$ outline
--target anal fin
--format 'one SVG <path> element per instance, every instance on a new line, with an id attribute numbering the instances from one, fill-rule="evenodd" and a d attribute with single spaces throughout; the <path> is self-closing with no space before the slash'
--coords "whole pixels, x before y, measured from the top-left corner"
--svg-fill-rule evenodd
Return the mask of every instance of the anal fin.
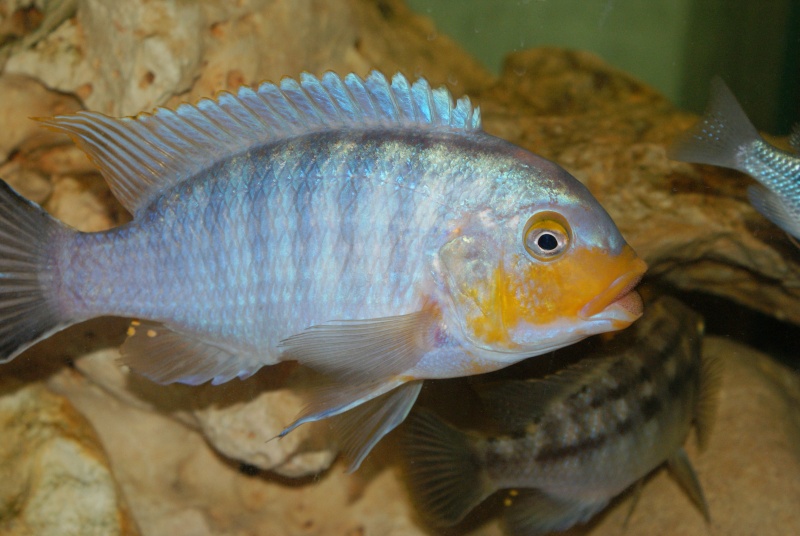
<path id="1" fill-rule="evenodd" d="M 608 500 L 588 501 L 570 500 L 554 497 L 535 489 L 521 489 L 509 491 L 504 503 L 504 510 L 503 519 L 507 534 L 514 536 L 531 536 L 566 530 L 579 523 L 585 523 L 606 506 Z"/>
<path id="2" fill-rule="evenodd" d="M 701 486 L 694 470 L 683 448 L 679 448 L 667 461 L 668 466 L 670 473 L 675 479 L 686 493 L 694 504 L 703 515 L 707 523 L 710 522 L 710 513 Z"/>
<path id="3" fill-rule="evenodd" d="M 136 372 L 158 383 L 182 383 L 196 386 L 210 380 L 215 385 L 229 381 L 235 377 L 244 378 L 249 377 L 265 364 L 255 356 L 245 355 L 224 347 L 209 343 L 191 335 L 178 332 L 158 323 L 134 320 L 128 330 L 128 337 L 121 348 L 121 361 Z"/>

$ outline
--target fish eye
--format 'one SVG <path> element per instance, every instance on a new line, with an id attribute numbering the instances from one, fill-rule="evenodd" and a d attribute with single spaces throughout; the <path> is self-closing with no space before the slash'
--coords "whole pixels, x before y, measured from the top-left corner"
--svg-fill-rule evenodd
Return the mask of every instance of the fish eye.
<path id="1" fill-rule="evenodd" d="M 527 252 L 533 257 L 539 260 L 551 260 L 557 258 L 568 248 L 571 241 L 569 227 L 560 215 L 552 213 L 544 213 L 536 215 L 529 219 L 524 232 L 524 245 Z"/>

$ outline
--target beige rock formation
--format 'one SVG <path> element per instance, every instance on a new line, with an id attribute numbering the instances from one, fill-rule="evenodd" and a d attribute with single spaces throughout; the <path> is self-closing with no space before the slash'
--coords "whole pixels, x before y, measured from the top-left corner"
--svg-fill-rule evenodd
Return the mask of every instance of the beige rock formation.
<path id="1" fill-rule="evenodd" d="M 468 92 L 482 107 L 486 130 L 555 160 L 588 185 L 650 265 L 650 281 L 719 296 L 796 324 L 800 323 L 800 255 L 783 235 L 749 206 L 744 192 L 751 179 L 733 172 L 667 160 L 666 145 L 695 119 L 678 111 L 654 90 L 586 53 L 542 48 L 513 54 L 500 78 L 493 78 L 428 21 L 409 12 L 401 0 L 210 1 L 134 0 L 115 4 L 98 0 L 0 0 L 0 177 L 68 223 L 86 232 L 106 229 L 130 217 L 110 195 L 100 175 L 67 138 L 46 131 L 28 119 L 87 108 L 113 114 L 130 114 L 209 96 L 217 91 L 306 71 L 366 72 L 372 68 L 427 77 L 434 85 L 447 84 L 457 96 Z M 123 339 L 124 322 L 98 321 L 73 328 L 40 345 L 10 365 L 0 366 L 0 379 L 16 374 L 27 384 L 0 391 L 0 408 L 31 390 L 39 398 L 53 397 L 41 385 L 64 394 L 93 424 L 143 534 L 429 534 L 412 513 L 394 469 L 396 443 L 389 436 L 355 476 L 345 476 L 338 465 L 316 476 L 334 457 L 309 427 L 302 427 L 280 441 L 267 441 L 298 412 L 302 402 L 286 382 L 302 382 L 302 373 L 287 367 L 262 371 L 246 381 L 215 387 L 158 386 L 126 373 L 115 364 L 115 346 Z M 712 511 L 713 534 L 785 534 L 800 531 L 797 510 L 800 448 L 796 375 L 745 347 L 710 339 L 708 350 L 723 352 L 730 362 L 719 423 L 708 452 L 693 457 Z M 627 531 L 633 534 L 708 534 L 702 520 L 673 482 L 660 472 L 647 485 Z M 592 526 L 591 534 L 618 533 L 628 508 L 621 503 Z M 90 481 L 102 483 L 100 464 L 91 465 L 72 440 L 69 469 L 85 468 Z M 0 507 L 0 534 L 29 534 L 14 510 Z M 492 524 L 473 528 L 473 534 L 497 534 Z M 9 458 L 9 467 L 25 476 L 23 464 Z M 16 424 L 12 418 L 0 433 L 5 439 Z M 66 473 L 55 463 L 47 479 Z M 70 409 L 64 423 L 80 421 Z M 113 507 L 125 512 L 119 494 Z M 120 533 L 135 526 L 119 522 Z M 95 443 L 92 456 L 103 458 Z"/>
<path id="2" fill-rule="evenodd" d="M 94 430 L 85 417 L 76 411 L 68 400 L 49 391 L 41 384 L 27 384 L 3 377 L 0 381 L 0 490 L 0 533 L 18 535 L 131 536 L 139 534 L 136 523 L 131 517 L 102 447 Z"/>

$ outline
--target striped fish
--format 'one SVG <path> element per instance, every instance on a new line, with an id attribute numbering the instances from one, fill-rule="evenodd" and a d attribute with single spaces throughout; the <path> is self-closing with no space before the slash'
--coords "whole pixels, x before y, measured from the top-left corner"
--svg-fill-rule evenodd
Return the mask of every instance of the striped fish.
<path id="1" fill-rule="evenodd" d="M 702 325 L 700 317 L 675 299 L 663 298 L 652 304 L 631 330 L 615 339 L 608 348 L 542 380 L 517 380 L 492 383 L 480 392 L 491 416 L 505 434 L 494 436 L 460 432 L 429 412 L 421 412 L 412 418 L 406 443 L 408 475 L 412 493 L 429 519 L 442 526 L 458 523 L 478 504 L 498 490 L 505 490 L 503 520 L 510 534 L 538 534 L 565 529 L 588 520 L 606 506 L 610 500 L 665 462 L 708 520 L 708 509 L 700 486 L 682 446 L 693 424 L 701 448 L 707 444 L 716 404 L 720 376 L 718 360 L 700 356 Z"/>
<path id="2" fill-rule="evenodd" d="M 454 102 L 448 92 L 398 75 L 390 80 L 376 72 L 366 78 L 307 75 L 218 95 L 215 99 L 118 120 L 90 111 L 46 120 L 45 125 L 70 135 L 98 166 L 116 197 L 134 216 L 130 223 L 99 233 L 81 233 L 62 225 L 0 181 L 0 358 L 7 361 L 62 327 L 93 317 L 111 315 L 134 318 L 121 351 L 126 364 L 157 383 L 216 384 L 250 376 L 264 366 L 293 359 L 331 378 L 284 434 L 300 424 L 339 415 L 346 452 L 354 469 L 377 441 L 406 417 L 424 379 L 469 375 L 494 370 L 595 334 L 626 327 L 641 315 L 641 301 L 633 288 L 646 269 L 609 217 L 584 186 L 557 165 L 482 131 L 479 112 L 466 97 Z"/>

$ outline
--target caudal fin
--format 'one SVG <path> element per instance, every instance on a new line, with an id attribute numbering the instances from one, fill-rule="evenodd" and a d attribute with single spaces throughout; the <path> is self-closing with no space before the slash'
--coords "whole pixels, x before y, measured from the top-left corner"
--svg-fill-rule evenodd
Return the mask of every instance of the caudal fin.
<path id="1" fill-rule="evenodd" d="M 405 444 L 407 477 L 412 496 L 426 517 L 436 524 L 442 526 L 450 526 L 459 522 L 476 506 L 495 491 L 468 436 L 446 424 L 430 412 L 420 411 L 411 418 Z"/>
<path id="2" fill-rule="evenodd" d="M 49 294 L 54 278 L 51 253 L 56 240 L 71 231 L 51 217 L 37 205 L 20 196 L 0 179 L 0 363 L 11 360 L 36 342 L 62 328 L 70 322 L 60 316 L 53 304 Z"/>
<path id="3" fill-rule="evenodd" d="M 737 155 L 741 146 L 762 139 L 748 118 L 731 91 L 718 76 L 711 80 L 711 99 L 705 114 L 695 126 L 677 138 L 670 148 L 668 154 L 670 158 L 681 161 L 713 165 L 738 169 Z"/>

